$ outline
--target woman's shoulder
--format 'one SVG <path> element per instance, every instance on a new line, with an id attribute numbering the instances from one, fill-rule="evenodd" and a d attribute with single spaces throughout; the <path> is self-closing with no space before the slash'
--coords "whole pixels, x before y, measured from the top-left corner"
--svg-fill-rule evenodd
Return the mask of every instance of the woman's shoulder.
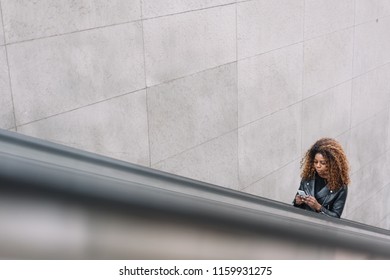
<path id="1" fill-rule="evenodd" d="M 337 193 L 341 194 L 344 193 L 346 193 L 344 194 L 348 193 L 348 187 L 347 185 L 343 185 L 337 189 Z"/>
<path id="2" fill-rule="evenodd" d="M 348 185 L 343 185 L 338 189 L 343 190 L 347 191 L 346 190 L 348 189 Z"/>

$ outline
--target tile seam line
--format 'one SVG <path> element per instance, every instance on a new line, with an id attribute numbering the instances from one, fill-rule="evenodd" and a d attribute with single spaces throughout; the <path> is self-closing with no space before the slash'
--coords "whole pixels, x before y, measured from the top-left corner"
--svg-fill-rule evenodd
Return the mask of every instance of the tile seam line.
<path id="1" fill-rule="evenodd" d="M 283 49 L 289 47 L 296 45 L 303 44 L 307 42 L 321 38 L 327 36 L 340 32 L 346 31 L 346 30 L 354 28 L 354 25 L 352 25 L 345 28 L 340 29 L 327 33 L 323 34 L 319 36 L 307 39 L 305 37 L 303 32 L 303 40 L 301 40 L 285 45 L 268 50 L 264 52 L 255 53 L 255 54 L 249 56 L 245 56 L 237 59 L 237 61 L 240 61 L 253 58 L 259 56 L 266 54 Z"/>
<path id="2" fill-rule="evenodd" d="M 145 37 L 144 26 L 144 22 L 145 21 L 141 20 L 142 40 L 143 59 L 144 69 L 144 77 L 145 93 L 146 113 L 147 131 L 147 135 L 148 141 L 147 139 L 148 145 L 148 158 L 149 162 L 148 163 L 149 167 L 151 167 L 151 143 L 150 130 L 149 109 L 148 97 L 147 80 L 146 58 L 145 49 Z M 143 18 L 143 0 L 139 0 L 141 13 L 141 18 Z"/>
<path id="3" fill-rule="evenodd" d="M 146 88 L 152 88 L 160 86 L 167 84 L 183 79 L 195 76 L 199 74 L 201 74 L 205 72 L 218 69 L 218 68 L 227 66 L 231 64 L 237 63 L 237 60 L 232 60 L 218 65 L 206 68 L 192 73 L 188 73 L 187 75 L 176 77 L 172 79 L 166 80 L 163 81 L 155 84 L 150 85 L 146 85 Z"/>
<path id="4" fill-rule="evenodd" d="M 243 191 L 251 186 L 256 184 L 264 179 L 269 176 L 277 173 L 277 172 L 291 164 L 292 164 L 296 161 L 301 159 L 301 157 L 299 156 L 295 158 L 286 163 L 272 171 L 264 176 L 258 179 L 257 179 L 253 182 L 252 182 L 245 186 L 239 189 L 242 191 Z M 299 173 L 300 175 L 300 170 L 298 170 L 298 176 L 300 179 Z M 296 186 L 297 188 L 300 186 Z"/>
<path id="5" fill-rule="evenodd" d="M 238 140 L 239 138 L 238 128 L 239 126 L 239 85 L 238 81 L 239 77 L 238 56 L 238 4 L 236 0 L 235 5 L 235 33 L 236 37 L 235 38 L 236 58 L 236 63 L 235 67 L 236 71 L 236 117 L 237 117 L 236 121 L 236 125 L 237 129 L 236 128 L 237 145 L 236 149 L 237 155 L 236 161 L 237 181 L 237 189 L 240 189 L 240 173 L 239 156 L 240 144 Z"/>
<path id="6" fill-rule="evenodd" d="M 298 105 L 302 103 L 302 100 L 299 100 L 295 102 L 290 104 L 287 106 L 279 108 L 276 110 L 270 113 L 255 120 L 253 120 L 244 124 L 243 124 L 240 126 L 238 126 L 238 129 L 240 129 L 244 128 L 248 125 L 250 125 L 263 120 L 276 114 L 286 110 L 290 108 Z"/>
<path id="7" fill-rule="evenodd" d="M 269 54 L 273 52 L 279 51 L 284 49 L 290 47 L 301 44 L 304 44 L 305 42 L 304 40 L 301 40 L 294 42 L 290 44 L 285 45 L 269 50 L 268 50 L 264 52 L 255 53 L 255 54 L 249 56 L 245 56 L 240 58 L 237 57 L 237 62 L 246 60 L 250 59 L 264 55 Z"/>
<path id="8" fill-rule="evenodd" d="M 142 20 L 147 21 L 164 18 L 167 17 L 185 14 L 189 14 L 188 13 L 201 11 L 213 9 L 221 7 L 223 7 L 237 5 L 237 2 L 233 2 L 232 0 L 232 2 L 224 4 L 212 6 L 201 8 L 197 8 L 195 9 L 178 12 L 171 13 L 163 15 L 160 15 L 142 18 Z"/>
<path id="9" fill-rule="evenodd" d="M 384 114 L 384 112 L 389 110 L 388 107 L 388 105 L 387 105 L 380 110 L 374 113 L 367 118 L 360 122 L 350 127 L 350 130 L 357 128 L 371 121 L 377 117 L 382 114 Z M 346 130 L 344 133 L 347 132 Z"/>
<path id="10" fill-rule="evenodd" d="M 2 24 L 3 36 L 4 45 L 0 45 L 1 46 L 6 46 L 5 30 L 4 29 L 4 19 L 3 15 L 2 8 L 1 0 L 0 1 L 0 14 L 2 21 L 0 23 Z"/>
<path id="11" fill-rule="evenodd" d="M 237 129 L 235 128 L 228 131 L 224 132 L 219 135 L 208 139 L 203 142 L 200 143 L 185 149 L 185 150 L 179 152 L 175 154 L 165 158 L 156 162 L 151 163 L 151 166 L 155 166 L 166 161 L 174 158 L 185 153 L 195 149 L 206 144 L 216 140 L 219 138 L 226 136 L 226 135 L 234 133 Z"/>
<path id="12" fill-rule="evenodd" d="M 381 17 L 376 17 L 372 19 L 357 23 L 356 25 L 357 27 L 360 26 L 367 24 L 377 22 L 375 21 L 379 20 L 377 21 L 390 18 L 390 13 L 389 15 L 379 16 Z M 355 1 L 355 12 L 356 12 L 356 0 Z M 355 13 L 355 17 L 356 17 L 356 13 Z M 356 23 L 356 20 L 355 21 Z"/>
<path id="13" fill-rule="evenodd" d="M 351 171 L 351 175 L 353 175 L 361 172 L 362 169 L 367 167 L 378 161 L 378 159 L 382 158 L 383 157 L 387 157 L 386 153 L 390 152 L 388 151 L 390 150 L 386 150 L 384 154 L 383 152 L 379 154 L 380 153 L 378 153 L 377 157 L 374 158 L 369 161 L 363 165 L 358 169 L 353 171 L 352 173 Z"/>
<path id="14" fill-rule="evenodd" d="M 324 33 L 320 35 L 307 38 L 305 38 L 305 41 L 308 41 L 318 39 L 324 36 L 330 35 L 335 33 L 343 31 L 357 27 L 367 24 L 371 23 L 375 23 L 378 18 L 378 20 L 383 19 L 385 19 L 390 18 L 390 15 L 376 18 L 362 23 L 357 23 L 356 25 L 356 2 L 355 0 L 354 9 L 354 23 L 351 25 L 346 26 L 340 29 Z"/>
<path id="15" fill-rule="evenodd" d="M 307 38 L 305 38 L 305 41 L 310 41 L 319 39 L 323 37 L 330 36 L 336 33 L 341 32 L 339 33 L 344 32 L 350 29 L 352 29 L 356 26 L 353 24 L 352 24 L 345 27 L 332 31 L 324 33 L 320 35 Z"/>
<path id="16" fill-rule="evenodd" d="M 73 34 L 78 33 L 85 32 L 93 30 L 107 28 L 115 26 L 125 25 L 127 24 L 150 20 L 157 18 L 167 17 L 176 15 L 180 14 L 189 13 L 196 11 L 199 11 L 211 9 L 220 7 L 236 5 L 236 2 L 226 4 L 222 5 L 214 6 L 198 9 L 177 13 L 161 16 L 149 18 L 143 18 L 141 14 L 141 18 L 122 22 L 104 25 L 93 27 L 87 28 L 83 28 L 79 30 L 77 30 L 66 32 L 44 36 L 38 36 L 40 37 L 26 39 L 18 40 L 7 43 L 7 45 L 13 45 L 23 43 L 40 40 L 56 37 L 59 37 Z M 142 9 L 142 3 L 141 5 L 141 11 Z"/>
<path id="17" fill-rule="evenodd" d="M 301 129 L 300 134 L 301 138 L 300 139 L 300 155 L 302 155 L 304 150 L 303 143 L 303 135 L 304 133 L 303 128 L 303 124 L 304 118 L 303 120 L 304 108 L 303 104 L 304 102 L 304 98 L 305 78 L 305 74 L 304 76 L 305 70 L 305 48 L 306 40 L 305 36 L 306 16 L 306 0 L 303 0 L 303 17 L 302 30 L 303 34 L 302 53 L 302 58 L 301 87 L 301 94 L 300 98 L 301 106 L 300 114 L 301 112 L 300 121 Z"/>
<path id="18" fill-rule="evenodd" d="M 142 89 L 137 89 L 133 91 L 128 92 L 101 100 L 94 102 L 78 107 L 58 113 L 54 114 L 41 118 L 27 122 L 19 124 L 16 126 L 20 127 L 38 122 L 52 118 L 58 116 L 69 113 L 75 111 L 85 108 L 89 107 L 102 103 L 123 97 L 127 95 L 131 95 L 141 91 L 145 90 L 145 88 L 140 88 Z"/>
<path id="19" fill-rule="evenodd" d="M 0 0 L 0 13 L 2 21 L 1 23 L 3 28 L 3 34 L 4 46 L 7 70 L 8 70 L 8 80 L 9 78 L 8 84 L 10 92 L 11 98 L 12 107 L 13 123 L 15 131 L 17 132 L 17 123 L 15 109 L 15 104 L 13 91 L 12 86 L 11 73 L 9 63 L 8 54 L 8 50 L 5 36 L 4 25 L 4 19 L 2 9 L 2 5 Z"/>
<path id="20" fill-rule="evenodd" d="M 354 85 L 353 87 L 355 77 L 354 77 L 355 57 L 355 46 L 356 26 L 356 0 L 354 2 L 354 24 L 353 29 L 352 48 L 352 63 L 351 72 L 352 82 L 351 86 L 350 91 L 349 118 L 349 129 L 351 130 L 352 128 L 353 106 Z"/>
<path id="21" fill-rule="evenodd" d="M 90 31 L 99 30 L 112 27 L 124 25 L 134 23 L 138 23 L 142 21 L 142 19 L 136 19 L 138 20 L 134 20 L 123 22 L 111 24 L 99 26 L 77 30 L 62 33 L 54 34 L 46 36 L 42 36 L 23 40 L 15 41 L 7 43 L 7 45 L 11 46 L 21 44 L 37 41 L 53 38 L 57 37 L 61 37 L 75 34 L 80 33 L 88 32 Z"/>

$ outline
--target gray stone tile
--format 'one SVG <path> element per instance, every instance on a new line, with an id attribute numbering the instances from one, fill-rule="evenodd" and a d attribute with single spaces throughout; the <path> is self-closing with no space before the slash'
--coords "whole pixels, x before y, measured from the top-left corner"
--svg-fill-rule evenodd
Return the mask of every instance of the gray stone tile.
<path id="1" fill-rule="evenodd" d="M 384 128 L 389 127 L 388 110 L 384 110 L 358 126 L 351 129 L 348 141 L 348 153 L 353 173 L 358 170 L 378 157 L 385 152 L 386 152 L 389 139 L 388 130 Z"/>
<path id="2" fill-rule="evenodd" d="M 167 0 L 163 1 L 147 0 L 142 0 L 142 6 L 143 18 L 150 18 L 160 16 L 162 16 L 179 13 L 208 8 L 217 6 L 224 5 L 237 2 L 234 0 Z"/>
<path id="3" fill-rule="evenodd" d="M 85 1 L 61 0 L 63 1 L 25 1 L 3 0 L 2 6 L 6 39 L 8 43 L 56 35 L 104 26 L 127 22 L 141 19 L 141 5 L 139 0 Z"/>
<path id="4" fill-rule="evenodd" d="M 390 64 L 378 68 L 353 79 L 352 104 L 352 126 L 355 126 L 386 108 L 390 102 Z"/>
<path id="5" fill-rule="evenodd" d="M 376 18 L 380 18 L 385 17 L 390 15 L 390 1 L 386 0 L 355 0 L 356 4 L 356 13 L 355 11 L 356 16 L 355 17 L 356 24 L 360 24 L 368 21 L 372 21 L 378 19 Z"/>
<path id="6" fill-rule="evenodd" d="M 237 128 L 237 99 L 236 64 L 234 63 L 200 73 L 157 86 L 148 89 L 148 107 L 151 159 L 153 164 L 182 152 L 188 149 L 201 144 Z"/>
<path id="7" fill-rule="evenodd" d="M 147 85 L 151 86 L 182 77 L 224 64 L 235 61 L 236 59 L 236 10 L 234 6 L 228 5 L 214 8 L 152 19 L 144 21 L 145 51 L 146 77 Z"/>
<path id="8" fill-rule="evenodd" d="M 379 156 L 372 163 L 365 166 L 351 174 L 351 183 L 349 189 L 348 198 L 348 202 L 345 207 L 348 207 L 349 212 L 353 213 L 356 209 L 361 208 L 361 205 L 366 205 L 366 202 L 372 198 L 376 192 L 380 192 L 384 188 L 390 183 L 390 171 L 389 167 L 390 161 L 390 152 Z"/>
<path id="9" fill-rule="evenodd" d="M 288 1 L 282 0 L 275 0 L 271 1 L 263 0 L 258 1 L 249 1 L 237 3 L 237 34 L 238 58 L 240 59 L 263 53 L 299 42 L 303 40 L 304 0 L 292 0 Z"/>
<path id="10" fill-rule="evenodd" d="M 142 32 L 140 23 L 131 23 L 124 25 L 119 25 L 60 36 L 10 45 L 8 51 L 17 123 L 19 125 L 71 110 L 116 96 L 122 95 L 145 87 L 143 58 L 142 51 Z"/>
<path id="11" fill-rule="evenodd" d="M 390 62 L 390 52 L 388 51 L 390 48 L 390 17 L 386 17 L 378 20 L 355 26 L 354 51 L 354 66 L 353 73 L 355 77 Z"/>
<path id="12" fill-rule="evenodd" d="M 149 166 L 149 158 L 148 135 L 146 104 L 146 93 L 144 90 L 136 92 L 79 109 L 25 125 L 18 128 L 18 132 L 32 136 L 100 154 L 138 164 Z"/>
<path id="13" fill-rule="evenodd" d="M 305 98 L 330 88 L 348 80 L 352 77 L 353 43 L 353 28 L 348 29 L 328 34 L 318 38 L 310 40 L 305 42 L 304 55 L 304 89 L 303 94 Z"/>
<path id="14" fill-rule="evenodd" d="M 2 20 L 2 14 L 0 11 L 0 46 L 5 44 L 4 37 L 3 21 Z"/>
<path id="15" fill-rule="evenodd" d="M 379 190 L 375 190 L 371 192 L 373 196 L 371 196 L 365 200 L 360 202 L 360 207 L 358 207 L 353 211 L 348 214 L 348 219 L 352 220 L 376 227 L 380 227 L 384 224 L 383 219 L 389 215 L 389 199 L 390 194 L 388 190 L 389 190 L 389 186 L 386 187 Z M 364 205 L 364 207 L 361 206 Z"/>
<path id="16" fill-rule="evenodd" d="M 317 139 L 324 137 L 336 137 L 350 129 L 351 101 L 351 94 L 352 82 L 349 81 L 333 88 L 311 97 L 303 101 L 302 142 L 302 149 L 307 150 Z"/>
<path id="17" fill-rule="evenodd" d="M 390 150 L 390 104 L 389 106 L 389 110 L 388 125 L 387 129 L 388 131 L 388 137 L 387 135 L 388 139 L 387 146 L 387 150 Z"/>
<path id="18" fill-rule="evenodd" d="M 350 27 L 354 26 L 354 18 L 355 0 L 305 0 L 305 26 L 304 30 L 305 34 L 305 39 L 308 39 Z"/>
<path id="19" fill-rule="evenodd" d="M 238 136 L 239 146 L 238 152 L 239 160 L 239 168 L 240 188 L 244 188 L 263 178 L 272 172 L 282 167 L 288 163 L 299 158 L 300 154 L 301 140 L 301 104 L 297 104 L 257 121 L 240 128 Z"/>
<path id="20" fill-rule="evenodd" d="M 389 230 L 390 230 L 390 214 L 388 215 L 381 220 L 379 224 L 379 227 L 382 228 Z M 390 189 L 390 186 L 389 187 Z"/>
<path id="21" fill-rule="evenodd" d="M 239 125 L 241 126 L 247 123 L 257 120 L 274 112 L 287 107 L 301 100 L 302 96 L 303 44 L 298 44 L 261 55 L 238 61 Z"/>
<path id="22" fill-rule="evenodd" d="M 381 193 L 380 193 L 382 196 L 380 201 L 383 205 L 384 206 L 383 211 L 381 214 L 381 219 L 378 226 L 385 229 L 390 230 L 390 184 L 386 184 L 382 189 Z M 390 153 L 388 153 L 389 157 L 387 158 L 390 158 Z M 388 163 L 389 165 L 390 161 L 387 161 L 387 165 Z M 387 174 L 390 174 L 389 170 Z"/>
<path id="23" fill-rule="evenodd" d="M 243 191 L 259 196 L 278 201 L 291 205 L 295 195 L 300 183 L 300 160 L 296 160 L 284 166 L 260 180 L 249 186 L 242 190 Z"/>
<path id="24" fill-rule="evenodd" d="M 15 126 L 13 107 L 11 92 L 9 78 L 8 66 L 7 61 L 5 47 L 0 45 L 0 109 L 1 107 L 0 114 L 0 128 L 7 129 Z"/>
<path id="25" fill-rule="evenodd" d="M 237 150 L 237 131 L 226 134 L 182 153 L 151 166 L 154 168 L 205 182 L 233 189 L 238 189 Z"/>
<path id="26" fill-rule="evenodd" d="M 378 192 L 379 196 L 379 201 L 378 199 L 377 204 L 378 202 L 383 205 L 379 207 L 384 207 L 381 209 L 377 209 L 380 214 L 380 216 L 378 224 L 379 226 L 384 228 L 389 229 L 388 224 L 389 226 L 389 222 L 388 220 L 386 224 L 384 220 L 384 219 L 390 217 L 390 184 L 388 184 L 383 187 L 382 188 L 380 192 Z M 389 170 L 386 171 L 389 172 Z"/>

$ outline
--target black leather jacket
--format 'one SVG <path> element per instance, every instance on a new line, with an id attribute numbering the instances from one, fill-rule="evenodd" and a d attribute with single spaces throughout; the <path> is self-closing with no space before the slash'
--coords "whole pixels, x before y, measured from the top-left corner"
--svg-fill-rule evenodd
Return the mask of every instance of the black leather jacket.
<path id="1" fill-rule="evenodd" d="M 321 213 L 333 217 L 340 218 L 343 211 L 347 196 L 348 191 L 346 186 L 341 187 L 336 191 L 330 191 L 326 186 L 320 190 L 316 196 L 314 192 L 315 190 L 315 179 L 307 181 L 302 180 L 299 189 L 304 191 L 308 194 L 312 196 L 317 198 L 318 203 L 322 205 L 321 209 Z M 316 211 L 304 203 L 300 205 L 296 205 L 294 197 L 293 206 L 308 210 Z"/>

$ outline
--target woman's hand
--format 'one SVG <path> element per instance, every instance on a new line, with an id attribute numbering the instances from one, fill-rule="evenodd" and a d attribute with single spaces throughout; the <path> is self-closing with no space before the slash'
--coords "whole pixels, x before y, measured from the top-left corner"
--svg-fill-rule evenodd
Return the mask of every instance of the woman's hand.
<path id="1" fill-rule="evenodd" d="M 311 207 L 313 209 L 318 212 L 321 210 L 321 204 L 319 204 L 315 198 L 316 197 L 310 196 L 306 196 L 308 197 L 302 197 L 301 199 L 303 202 L 304 203 Z"/>
<path id="2" fill-rule="evenodd" d="M 302 196 L 298 195 L 296 195 L 295 200 L 295 204 L 300 205 L 303 203 L 303 200 Z"/>

